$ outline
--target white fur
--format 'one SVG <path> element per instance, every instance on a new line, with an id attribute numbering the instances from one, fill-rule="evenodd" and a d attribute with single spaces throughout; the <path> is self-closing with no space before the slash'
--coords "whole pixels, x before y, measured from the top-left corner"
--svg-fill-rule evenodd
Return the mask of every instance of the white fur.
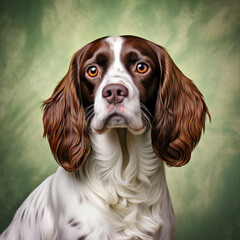
<path id="1" fill-rule="evenodd" d="M 76 240 L 81 237 L 87 236 L 86 240 L 128 240 L 139 239 L 148 240 L 152 239 L 163 240 L 173 239 L 174 216 L 165 177 L 164 166 L 152 150 L 150 138 L 150 133 L 135 135 L 125 129 L 112 129 L 100 135 L 93 133 L 91 137 L 93 150 L 92 154 L 82 169 L 75 173 L 70 173 L 59 167 L 57 172 L 42 183 L 26 200 L 18 210 L 9 228 L 1 235 L 0 239 L 13 240 L 17 239 L 32 240 L 48 239 L 61 240 Z M 22 222 L 21 217 L 25 208 L 25 212 Z"/>

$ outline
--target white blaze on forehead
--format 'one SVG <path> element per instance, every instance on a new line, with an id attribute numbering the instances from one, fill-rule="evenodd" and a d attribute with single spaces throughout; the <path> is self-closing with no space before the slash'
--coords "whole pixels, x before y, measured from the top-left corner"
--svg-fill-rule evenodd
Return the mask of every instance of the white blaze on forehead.
<path id="1" fill-rule="evenodd" d="M 124 68 L 121 62 L 120 57 L 122 46 L 124 41 L 122 37 L 109 37 L 104 40 L 109 44 L 110 49 L 113 51 L 113 57 L 114 57 L 112 65 L 110 69 L 114 71 L 118 71 L 122 72 L 124 69 Z"/>

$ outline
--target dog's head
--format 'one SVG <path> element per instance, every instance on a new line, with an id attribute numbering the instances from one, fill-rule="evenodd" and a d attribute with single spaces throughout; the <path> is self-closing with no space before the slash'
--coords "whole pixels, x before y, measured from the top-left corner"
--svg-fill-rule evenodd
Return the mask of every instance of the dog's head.
<path id="1" fill-rule="evenodd" d="M 155 153 L 170 166 L 182 166 L 188 162 L 193 149 L 200 139 L 202 130 L 204 130 L 206 114 L 210 115 L 202 95 L 195 85 L 176 66 L 164 48 L 142 38 L 131 36 L 123 36 L 121 37 L 110 37 L 98 39 L 79 50 L 73 57 L 67 74 L 57 86 L 52 96 L 44 102 L 44 114 L 43 118 L 44 128 L 44 136 L 48 137 L 51 149 L 59 164 L 69 171 L 73 171 L 79 168 L 86 160 L 91 150 L 89 131 L 101 134 L 111 128 L 128 128 L 133 134 L 141 134 L 151 128 L 152 144 Z"/>

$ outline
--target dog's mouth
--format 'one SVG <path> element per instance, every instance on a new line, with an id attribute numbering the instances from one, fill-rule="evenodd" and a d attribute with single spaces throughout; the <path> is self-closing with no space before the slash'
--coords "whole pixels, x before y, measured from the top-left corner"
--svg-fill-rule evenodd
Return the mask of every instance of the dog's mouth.
<path id="1" fill-rule="evenodd" d="M 114 111 L 108 115 L 105 119 L 103 119 L 104 124 L 106 128 L 121 128 L 126 127 L 128 126 L 128 122 L 126 116 L 123 116 L 125 115 L 116 111 Z"/>
<path id="2" fill-rule="evenodd" d="M 131 119 L 127 118 L 129 117 L 118 111 L 114 111 L 110 113 L 98 124 L 98 127 L 96 128 L 92 125 L 94 131 L 100 134 L 101 134 L 108 130 L 115 128 L 126 128 L 133 133 L 137 135 L 142 133 L 146 130 L 146 126 L 143 124 L 142 123 L 140 127 L 132 126 L 131 121 Z"/>
<path id="3" fill-rule="evenodd" d="M 105 129 L 106 128 L 123 128 L 128 126 L 128 120 L 127 116 L 126 116 L 120 111 L 116 109 L 114 109 L 114 110 L 110 112 L 102 119 L 102 123 Z"/>
<path id="4" fill-rule="evenodd" d="M 143 121 L 141 113 L 137 105 L 135 108 L 129 108 L 129 107 L 122 104 L 118 104 L 120 105 L 109 105 L 104 109 L 101 111 L 95 112 L 91 122 L 91 127 L 93 131 L 99 134 L 101 134 L 111 129 L 121 128 L 125 128 L 127 129 L 136 135 L 143 133 L 147 128 L 145 121 Z"/>

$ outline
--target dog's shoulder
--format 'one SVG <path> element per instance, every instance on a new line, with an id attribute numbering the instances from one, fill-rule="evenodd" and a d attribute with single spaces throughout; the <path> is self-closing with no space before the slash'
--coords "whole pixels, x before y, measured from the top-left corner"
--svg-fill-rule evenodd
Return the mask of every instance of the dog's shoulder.
<path id="1" fill-rule="evenodd" d="M 0 240 L 12 240 L 19 239 L 19 236 L 28 236 L 27 240 L 28 239 L 51 239 L 53 232 L 53 223 L 51 203 L 50 199 L 51 191 L 51 187 L 54 176 L 55 175 L 51 175 L 38 186 L 27 198 L 22 204 L 19 208 L 14 217 L 11 223 L 7 229 L 0 235 Z"/>

